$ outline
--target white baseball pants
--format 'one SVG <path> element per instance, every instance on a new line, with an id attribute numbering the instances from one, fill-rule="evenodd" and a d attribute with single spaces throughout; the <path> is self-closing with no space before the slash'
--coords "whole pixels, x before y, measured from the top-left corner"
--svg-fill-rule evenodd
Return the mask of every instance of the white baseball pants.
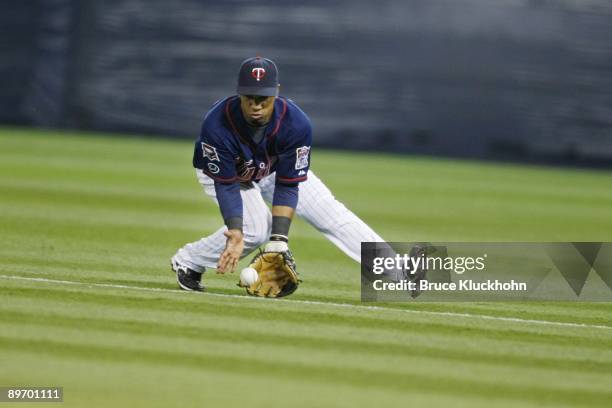
<path id="1" fill-rule="evenodd" d="M 303 218 L 351 258 L 360 263 L 361 256 L 361 242 L 383 242 L 382 238 L 334 197 L 330 191 L 313 172 L 309 171 L 307 180 L 299 184 L 299 198 L 296 214 Z M 275 183 L 274 172 L 249 189 L 241 189 L 243 208 L 244 251 L 241 257 L 245 257 L 267 241 L 270 235 L 272 218 L 271 212 L 265 202 L 272 203 Z M 227 229 L 224 225 L 214 233 L 195 242 L 187 244 L 176 253 L 175 260 L 197 272 L 203 272 L 206 267 L 215 268 L 226 243 L 226 238 L 223 234 Z M 206 194 L 217 202 L 214 181 L 197 168 L 196 175 Z"/>

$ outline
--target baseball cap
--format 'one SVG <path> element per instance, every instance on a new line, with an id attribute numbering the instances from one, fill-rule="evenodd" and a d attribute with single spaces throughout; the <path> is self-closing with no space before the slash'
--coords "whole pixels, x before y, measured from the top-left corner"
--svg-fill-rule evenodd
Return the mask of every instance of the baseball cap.
<path id="1" fill-rule="evenodd" d="M 244 60 L 241 65 L 238 78 L 237 93 L 243 95 L 276 96 L 279 84 L 278 77 L 278 71 L 276 65 L 272 60 L 258 56 Z"/>

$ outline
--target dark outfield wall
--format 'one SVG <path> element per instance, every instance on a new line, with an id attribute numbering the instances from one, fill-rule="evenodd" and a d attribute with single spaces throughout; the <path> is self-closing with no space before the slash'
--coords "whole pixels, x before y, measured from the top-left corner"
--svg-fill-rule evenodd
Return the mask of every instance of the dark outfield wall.
<path id="1" fill-rule="evenodd" d="M 145 132 L 195 138 L 202 115 L 213 101 L 232 92 L 238 65 L 244 57 L 260 54 L 276 59 L 281 71 L 282 93 L 298 102 L 313 119 L 317 145 L 487 157 L 571 157 L 612 160 L 612 4 L 607 0 L 476 0 L 283 1 L 121 0 L 94 1 L 58 0 L 18 2 L 3 0 L 0 4 L 1 58 L 0 121 L 104 130 Z"/>

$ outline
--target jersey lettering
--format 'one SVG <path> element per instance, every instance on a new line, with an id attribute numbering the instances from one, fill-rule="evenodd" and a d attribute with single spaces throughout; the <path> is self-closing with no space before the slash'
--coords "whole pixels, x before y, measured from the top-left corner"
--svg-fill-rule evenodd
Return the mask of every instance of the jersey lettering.
<path id="1" fill-rule="evenodd" d="M 241 181 L 250 181 L 256 169 L 253 165 L 253 159 L 246 161 L 241 157 L 238 157 L 235 159 L 236 163 L 236 169 L 238 177 Z"/>
<path id="2" fill-rule="evenodd" d="M 256 176 L 256 180 L 259 180 L 265 177 L 269 174 L 269 167 L 266 163 L 262 162 L 260 162 L 259 165 L 259 169 Z"/>

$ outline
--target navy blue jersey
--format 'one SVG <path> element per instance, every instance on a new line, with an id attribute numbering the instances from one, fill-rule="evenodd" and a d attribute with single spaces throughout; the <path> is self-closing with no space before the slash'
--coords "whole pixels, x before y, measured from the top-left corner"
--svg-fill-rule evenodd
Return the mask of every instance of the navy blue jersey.
<path id="1" fill-rule="evenodd" d="M 255 143 L 251 137 L 248 125 L 242 114 L 239 96 L 232 96 L 216 102 L 205 117 L 199 138 L 196 142 L 193 159 L 193 167 L 200 169 L 217 182 L 226 183 L 257 181 L 276 171 L 276 183 L 293 184 L 306 180 L 309 168 L 312 133 L 310 120 L 302 110 L 291 100 L 281 97 L 276 98 L 272 117 L 265 130 L 264 136 L 259 143 Z"/>

